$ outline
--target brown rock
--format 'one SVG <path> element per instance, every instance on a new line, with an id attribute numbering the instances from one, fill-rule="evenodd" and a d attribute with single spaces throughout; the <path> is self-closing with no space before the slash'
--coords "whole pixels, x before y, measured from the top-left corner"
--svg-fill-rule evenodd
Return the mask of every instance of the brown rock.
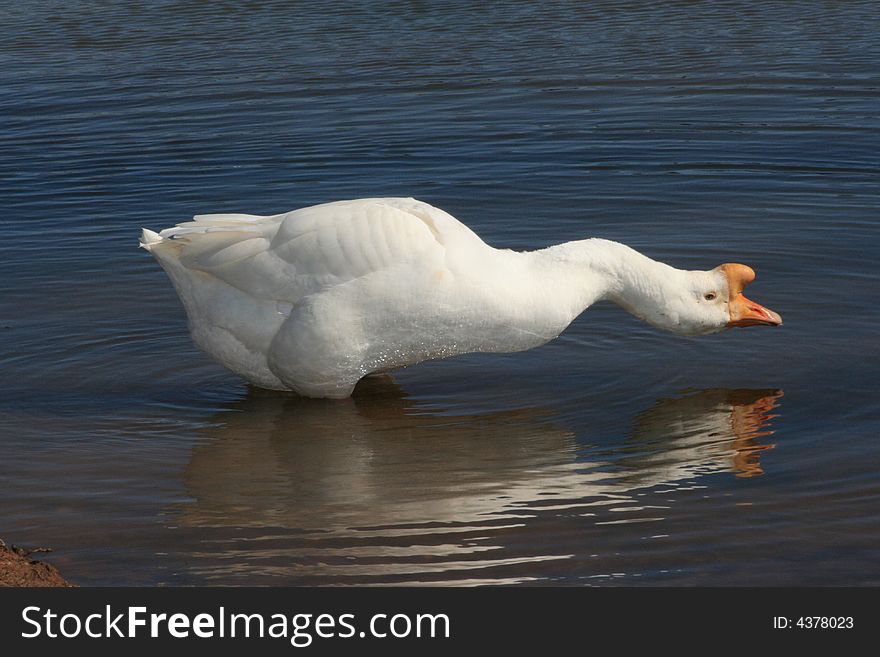
<path id="1" fill-rule="evenodd" d="M 0 587 L 70 587 L 74 586 L 63 578 L 55 567 L 49 564 L 29 559 L 29 555 L 35 552 L 49 550 L 42 549 L 29 551 L 13 545 L 7 546 L 4 541 L 0 538 Z"/>

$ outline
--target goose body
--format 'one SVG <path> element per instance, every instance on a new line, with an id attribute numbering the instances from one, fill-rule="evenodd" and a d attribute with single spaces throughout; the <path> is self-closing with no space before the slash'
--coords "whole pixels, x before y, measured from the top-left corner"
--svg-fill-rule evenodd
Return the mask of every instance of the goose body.
<path id="1" fill-rule="evenodd" d="M 741 289 L 755 274 L 743 265 L 725 265 L 708 272 L 686 272 L 652 260 L 623 245 L 592 238 L 525 253 L 493 248 L 447 212 L 408 197 L 333 202 L 266 217 L 236 214 L 204 215 L 158 233 L 144 229 L 140 245 L 154 255 L 169 275 L 186 310 L 191 334 L 199 347 L 223 365 L 260 387 L 293 391 L 311 397 L 347 397 L 363 375 L 470 352 L 514 352 L 538 346 L 556 338 L 587 306 L 608 298 L 654 325 L 683 334 L 711 333 L 731 325 L 781 324 L 780 316 L 741 297 Z M 738 316 L 733 304 L 739 298 L 751 305 L 751 318 Z"/>

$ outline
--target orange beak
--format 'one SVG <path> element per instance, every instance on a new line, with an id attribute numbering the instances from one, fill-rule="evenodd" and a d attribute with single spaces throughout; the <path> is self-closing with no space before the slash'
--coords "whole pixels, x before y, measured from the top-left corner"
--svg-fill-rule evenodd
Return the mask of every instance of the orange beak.
<path id="1" fill-rule="evenodd" d="M 743 288 L 754 280 L 755 274 L 751 268 L 745 265 L 734 263 L 727 263 L 719 267 L 727 276 L 729 287 L 729 299 L 728 304 L 730 316 L 728 327 L 743 327 L 761 325 L 778 326 L 782 324 L 782 319 L 779 314 L 745 297 L 742 293 Z"/>
<path id="2" fill-rule="evenodd" d="M 746 298 L 740 293 L 734 299 L 729 302 L 730 315 L 731 319 L 728 323 L 728 327 L 742 327 L 760 325 L 778 326 L 782 324 L 782 319 L 779 314 Z"/>

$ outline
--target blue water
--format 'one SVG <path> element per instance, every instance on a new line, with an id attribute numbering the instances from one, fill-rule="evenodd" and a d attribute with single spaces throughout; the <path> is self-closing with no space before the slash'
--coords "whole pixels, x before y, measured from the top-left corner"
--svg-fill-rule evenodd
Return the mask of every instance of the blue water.
<path id="1" fill-rule="evenodd" d="M 0 52 L 0 338 L 0 538 L 23 545 L 54 547 L 49 559 L 80 585 L 486 583 L 650 585 L 880 584 L 880 407 L 877 382 L 880 153 L 880 10 L 875 2 L 550 3 L 214 3 L 7 3 Z M 592 307 L 555 342 L 528 353 L 463 357 L 416 366 L 361 385 L 352 401 L 312 401 L 255 390 L 207 359 L 190 342 L 182 309 L 166 276 L 136 242 L 140 227 L 163 228 L 203 212 L 272 214 L 320 202 L 367 196 L 414 196 L 447 210 L 495 246 L 522 249 L 593 236 L 618 240 L 678 267 L 707 269 L 727 260 L 748 263 L 759 273 L 748 296 L 783 314 L 784 327 L 743 329 L 694 340 L 659 333 L 613 306 Z"/>

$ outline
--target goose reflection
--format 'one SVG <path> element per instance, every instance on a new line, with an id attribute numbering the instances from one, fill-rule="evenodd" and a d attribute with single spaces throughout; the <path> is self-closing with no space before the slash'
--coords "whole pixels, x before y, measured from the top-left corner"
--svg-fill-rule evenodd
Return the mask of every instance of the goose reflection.
<path id="1" fill-rule="evenodd" d="M 184 509 L 185 521 L 196 524 L 273 525 L 325 531 L 430 522 L 465 522 L 522 508 L 533 501 L 545 506 L 549 498 L 562 496 L 570 500 L 619 497 L 636 489 L 679 482 L 715 472 L 729 472 L 744 478 L 762 474 L 759 453 L 773 446 L 760 441 L 772 433 L 768 426 L 783 391 L 714 389 L 686 392 L 677 397 L 662 399 L 636 417 L 631 435 L 623 444 L 601 450 L 585 448 L 571 431 L 554 420 L 550 409 L 526 408 L 484 415 L 454 416 L 431 411 L 408 398 L 389 376 L 367 378 L 352 399 L 338 401 L 311 400 L 252 389 L 217 426 L 205 430 L 186 470 L 186 485 L 195 502 Z"/>
<path id="2" fill-rule="evenodd" d="M 684 393 L 679 397 L 661 399 L 637 417 L 631 437 L 618 452 L 614 461 L 631 469 L 631 476 L 626 479 L 629 485 L 655 485 L 718 471 L 729 471 L 739 477 L 751 477 L 763 474 L 758 454 L 774 445 L 761 443 L 760 439 L 773 434 L 769 427 L 770 421 L 778 416 L 773 412 L 783 394 L 782 390 L 709 389 Z"/>

